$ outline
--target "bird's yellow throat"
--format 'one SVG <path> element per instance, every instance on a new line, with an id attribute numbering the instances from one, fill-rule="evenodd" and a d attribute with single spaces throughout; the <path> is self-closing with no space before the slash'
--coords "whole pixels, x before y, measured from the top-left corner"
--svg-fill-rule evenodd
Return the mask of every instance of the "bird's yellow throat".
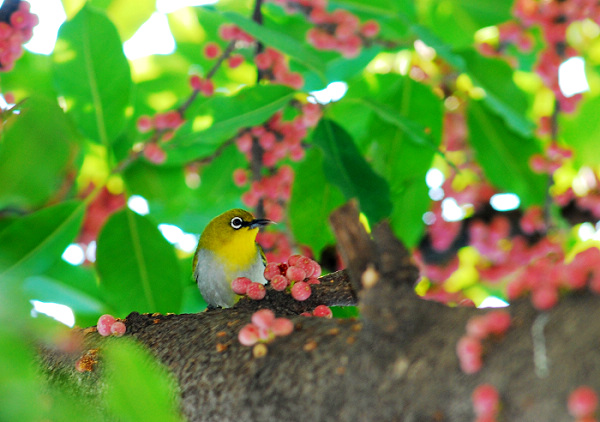
<path id="1" fill-rule="evenodd" d="M 242 229 L 238 231 L 227 241 L 213 245 L 212 250 L 225 267 L 228 272 L 240 269 L 245 269 L 252 265 L 256 261 L 257 251 L 257 246 L 255 242 L 258 231 L 258 227 L 254 229 Z"/>

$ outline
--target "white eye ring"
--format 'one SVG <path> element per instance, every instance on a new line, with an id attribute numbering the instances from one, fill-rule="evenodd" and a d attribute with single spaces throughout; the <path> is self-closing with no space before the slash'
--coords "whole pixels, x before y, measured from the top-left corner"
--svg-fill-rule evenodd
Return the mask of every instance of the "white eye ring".
<path id="1" fill-rule="evenodd" d="M 243 220 L 239 217 L 235 217 L 231 219 L 230 224 L 232 228 L 237 230 L 241 228 L 243 225 Z"/>

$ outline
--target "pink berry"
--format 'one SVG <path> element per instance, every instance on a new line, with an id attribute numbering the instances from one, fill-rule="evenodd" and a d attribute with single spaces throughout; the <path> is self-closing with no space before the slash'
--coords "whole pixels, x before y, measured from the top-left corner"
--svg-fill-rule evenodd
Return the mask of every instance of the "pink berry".
<path id="1" fill-rule="evenodd" d="M 259 143 L 261 147 L 265 150 L 270 150 L 275 144 L 277 139 L 276 138 L 275 134 L 272 132 L 268 131 L 263 134 L 259 137 Z"/>
<path id="2" fill-rule="evenodd" d="M 298 266 L 291 266 L 287 269 L 286 276 L 290 281 L 303 281 L 306 277 L 306 273 L 303 269 Z"/>
<path id="3" fill-rule="evenodd" d="M 474 337 L 464 336 L 458 341 L 456 349 L 461 369 L 468 374 L 472 374 L 480 370 L 482 365 L 481 354 L 482 356 L 482 347 L 480 341 Z"/>
<path id="4" fill-rule="evenodd" d="M 375 37 L 379 32 L 380 28 L 378 22 L 374 20 L 369 20 L 364 23 L 361 28 L 361 32 L 365 37 L 370 38 Z"/>
<path id="5" fill-rule="evenodd" d="M 275 315 L 272 310 L 266 309 L 260 309 L 253 314 L 251 318 L 252 323 L 256 325 L 259 329 L 260 328 L 268 329 L 272 323 L 275 319 Z"/>
<path id="6" fill-rule="evenodd" d="M 489 384 L 482 384 L 475 388 L 472 394 L 473 407 L 476 415 L 481 416 L 492 416 L 497 413 L 499 404 L 499 394 L 495 387 Z"/>
<path id="7" fill-rule="evenodd" d="M 242 55 L 238 54 L 233 54 L 228 60 L 228 66 L 233 69 L 234 68 L 236 68 L 241 65 L 244 60 L 244 58 Z"/>
<path id="8" fill-rule="evenodd" d="M 502 335 L 507 331 L 510 326 L 511 322 L 511 317 L 509 313 L 505 311 L 499 310 L 495 310 L 497 311 L 492 311 L 486 315 L 487 325 L 488 329 L 491 334 L 498 335 Z"/>
<path id="9" fill-rule="evenodd" d="M 270 55 L 266 52 L 262 52 L 258 54 L 257 54 L 254 59 L 256 65 L 259 70 L 265 70 L 271 67 L 272 65 L 272 61 Z"/>
<path id="10" fill-rule="evenodd" d="M 197 91 L 201 91 L 200 90 L 202 86 L 202 79 L 200 76 L 196 75 L 192 75 L 189 80 L 190 86 L 191 86 L 193 90 Z"/>
<path id="11" fill-rule="evenodd" d="M 315 284 L 320 284 L 320 280 L 317 278 L 315 277 L 311 277 L 307 279 L 306 280 L 307 283 L 312 285 Z"/>
<path id="12" fill-rule="evenodd" d="M 234 170 L 233 176 L 234 184 L 239 187 L 241 187 L 247 184 L 248 182 L 248 173 L 243 169 L 239 168 L 239 169 Z"/>
<path id="13" fill-rule="evenodd" d="M 238 148 L 239 151 L 243 153 L 250 153 L 250 152 L 252 148 L 253 139 L 252 141 L 252 136 L 249 132 L 245 132 L 239 136 L 236 140 L 236 144 Z"/>
<path id="14" fill-rule="evenodd" d="M 473 337 L 478 339 L 482 339 L 486 337 L 489 332 L 487 320 L 486 316 L 474 316 L 468 320 L 466 327 L 466 332 L 468 336 Z"/>
<path id="15" fill-rule="evenodd" d="M 111 327 L 116 321 L 116 320 L 112 315 L 106 314 L 100 317 L 97 324 L 97 330 L 99 334 L 103 336 L 107 336 L 111 334 Z"/>
<path id="16" fill-rule="evenodd" d="M 309 258 L 305 256 L 301 255 L 298 259 L 295 260 L 295 264 L 293 264 L 293 266 L 301 268 L 305 273 L 305 278 L 307 277 L 311 277 L 313 272 L 314 267 L 312 265 L 312 260 Z"/>
<path id="17" fill-rule="evenodd" d="M 313 315 L 313 314 L 307 311 L 303 312 L 299 315 L 307 317 L 312 317 Z"/>
<path id="18" fill-rule="evenodd" d="M 278 291 L 282 291 L 285 290 L 290 283 L 288 279 L 284 276 L 280 274 L 277 274 L 271 279 L 270 283 L 274 290 Z"/>
<path id="19" fill-rule="evenodd" d="M 287 265 L 288 264 L 289 266 L 293 266 L 297 264 L 300 259 L 304 257 L 305 256 L 298 254 L 294 254 L 296 255 L 291 255 L 288 259 Z"/>
<path id="20" fill-rule="evenodd" d="M 236 294 L 241 295 L 246 294 L 247 292 L 248 287 L 252 282 L 249 278 L 245 277 L 237 277 L 231 282 L 232 289 Z"/>
<path id="21" fill-rule="evenodd" d="M 333 318 L 333 314 L 331 310 L 328 306 L 324 305 L 319 305 L 314 309 L 312 314 L 317 317 Z"/>
<path id="22" fill-rule="evenodd" d="M 214 93 L 215 88 L 213 83 L 212 80 L 206 79 L 204 81 L 203 79 L 199 90 L 204 96 L 208 97 L 212 96 Z"/>
<path id="23" fill-rule="evenodd" d="M 120 321 L 115 321 L 111 326 L 110 330 L 112 335 L 119 337 L 121 337 L 126 331 L 126 327 L 124 323 Z"/>
<path id="24" fill-rule="evenodd" d="M 252 282 L 248 285 L 246 294 L 249 298 L 255 300 L 261 300 L 266 296 L 266 292 L 265 288 L 262 284 L 254 282 Z"/>
<path id="25" fill-rule="evenodd" d="M 309 284 L 303 281 L 298 281 L 291 287 L 291 294 L 294 299 L 298 301 L 303 301 L 309 298 L 311 294 L 311 289 Z"/>
<path id="26" fill-rule="evenodd" d="M 568 410 L 571 415 L 576 418 L 580 418 L 590 416 L 594 414 L 598 405 L 598 397 L 594 389 L 588 386 L 580 386 L 571 393 L 568 399 Z"/>
<path id="27" fill-rule="evenodd" d="M 268 263 L 265 268 L 264 275 L 265 279 L 270 280 L 271 280 L 277 275 L 281 275 L 281 273 L 280 268 L 278 263 Z"/>
<path id="28" fill-rule="evenodd" d="M 152 119 L 148 116 L 147 115 L 143 115 L 138 118 L 137 124 L 137 128 L 140 133 L 145 133 L 150 131 L 153 127 L 153 123 Z"/>
<path id="29" fill-rule="evenodd" d="M 209 59 L 213 59 L 217 57 L 221 52 L 221 49 L 219 45 L 213 42 L 208 42 L 210 43 L 207 43 L 204 49 L 204 53 L 205 57 Z"/>
<path id="30" fill-rule="evenodd" d="M 281 318 L 275 318 L 273 322 L 271 323 L 270 328 L 273 334 L 277 336 L 284 336 L 289 334 L 293 331 L 294 327 L 292 321 L 286 318 L 279 317 Z"/>
<path id="31" fill-rule="evenodd" d="M 550 309 L 556 305 L 558 301 L 558 294 L 557 289 L 551 286 L 540 286 L 532 291 L 531 301 L 534 307 L 539 310 L 546 310 Z"/>
<path id="32" fill-rule="evenodd" d="M 259 338 L 259 332 L 258 327 L 253 324 L 249 323 L 243 327 L 238 334 L 238 339 L 241 344 L 247 346 L 251 346 L 258 342 Z"/>
<path id="33" fill-rule="evenodd" d="M 166 153 L 160 146 L 155 143 L 150 143 L 145 145 L 143 152 L 144 157 L 149 161 L 155 164 L 163 164 L 166 160 Z"/>

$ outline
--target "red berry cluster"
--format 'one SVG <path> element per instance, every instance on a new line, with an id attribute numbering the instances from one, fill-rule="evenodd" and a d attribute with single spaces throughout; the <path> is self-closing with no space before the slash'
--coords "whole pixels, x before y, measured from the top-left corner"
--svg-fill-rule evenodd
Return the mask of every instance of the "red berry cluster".
<path id="1" fill-rule="evenodd" d="M 516 0 L 513 7 L 513 14 L 519 19 L 521 23 L 506 23 L 500 27 L 501 42 L 514 42 L 523 49 L 528 49 L 531 45 L 531 35 L 524 33 L 532 26 L 540 27 L 546 45 L 539 55 L 536 70 L 546 84 L 554 93 L 559 105 L 560 110 L 566 112 L 573 112 L 582 95 L 578 94 L 568 98 L 563 95 L 558 84 L 558 67 L 566 59 L 577 55 L 577 51 L 571 47 L 567 45 L 566 37 L 567 29 L 572 22 L 591 19 L 600 24 L 600 7 L 595 0 L 553 0 L 540 2 L 535 0 Z M 489 45 L 486 50 L 490 50 Z"/>
<path id="2" fill-rule="evenodd" d="M 247 295 L 250 299 L 255 300 L 262 300 L 266 295 L 266 291 L 264 285 L 260 283 L 256 282 L 252 282 L 249 278 L 243 277 L 236 277 L 232 282 L 232 289 L 236 294 L 241 295 Z"/>
<path id="3" fill-rule="evenodd" d="M 222 54 L 221 46 L 214 42 L 210 42 L 205 45 L 204 50 L 204 56 L 209 60 L 215 59 Z M 241 65 L 244 61 L 244 57 L 240 54 L 231 54 L 227 59 L 228 66 L 231 68 L 235 68 Z"/>
<path id="4" fill-rule="evenodd" d="M 126 327 L 124 323 L 111 315 L 105 314 L 100 317 L 97 324 L 97 330 L 99 334 L 103 336 L 107 336 L 111 335 L 119 337 L 123 335 L 126 331 Z"/>
<path id="5" fill-rule="evenodd" d="M 265 213 L 265 217 L 273 221 L 278 222 L 282 221 L 284 212 L 283 204 L 289 200 L 291 192 L 291 187 L 294 177 L 293 171 L 290 166 L 284 165 L 279 168 L 270 176 L 265 176 L 261 179 L 250 184 L 250 190 L 246 192 L 242 195 L 242 200 L 245 205 L 249 207 L 256 207 L 261 199 Z M 234 182 L 239 186 L 245 186 L 248 182 L 248 174 L 246 170 L 242 169 L 237 169 L 234 173 Z"/>
<path id="6" fill-rule="evenodd" d="M 543 173 L 552 174 L 566 162 L 564 161 L 571 159 L 573 155 L 572 150 L 560 147 L 556 142 L 552 142 L 545 150 L 545 154 L 536 154 L 531 157 L 530 162 L 530 166 L 532 170 L 538 173 Z"/>
<path id="7" fill-rule="evenodd" d="M 540 310 L 546 310 L 552 308 L 558 301 L 560 291 L 580 290 L 587 286 L 593 293 L 600 294 L 600 250 L 594 246 L 577 253 L 571 262 L 566 263 L 562 247 L 547 240 L 540 242 L 538 248 L 542 249 L 537 252 L 537 256 L 531 257 L 529 263 L 523 263 L 524 267 L 518 275 L 507 285 L 507 293 L 510 300 L 514 299 L 527 292 L 531 292 L 531 299 L 534 306 Z"/>
<path id="8" fill-rule="evenodd" d="M 580 386 L 569 394 L 567 405 L 570 415 L 576 418 L 576 422 L 596 422 L 597 420 L 595 416 L 598 408 L 598 396 L 594 389 L 588 386 Z"/>
<path id="9" fill-rule="evenodd" d="M 337 51 L 347 58 L 352 58 L 358 56 L 363 46 L 367 45 L 379 33 L 380 27 L 376 21 L 372 20 L 361 23 L 357 16 L 344 9 L 337 9 L 331 12 L 327 12 L 327 0 L 272 0 L 273 2 L 281 5 L 290 13 L 299 12 L 305 15 L 310 22 L 315 25 L 306 34 L 307 41 L 317 49 Z"/>
<path id="10" fill-rule="evenodd" d="M 263 51 L 255 56 L 255 63 L 260 72 L 262 77 L 279 84 L 285 85 L 298 90 L 302 88 L 304 84 L 304 77 L 299 73 L 291 71 L 284 55 L 269 46 Z"/>
<path id="11" fill-rule="evenodd" d="M 325 305 L 319 305 L 311 312 L 304 312 L 300 314 L 303 316 L 311 316 L 328 318 L 332 318 L 333 316 L 332 310 L 327 306 Z"/>
<path id="12" fill-rule="evenodd" d="M 22 56 L 23 52 L 22 45 L 31 39 L 33 35 L 33 29 L 39 22 L 37 15 L 30 13 L 30 4 L 26 1 L 20 1 L 13 11 L 7 15 L 6 20 L 0 22 L 0 71 L 6 72 L 12 70 L 16 61 Z"/>
<path id="13" fill-rule="evenodd" d="M 496 388 L 490 384 L 482 384 L 477 386 L 473 392 L 471 398 L 472 399 L 474 412 L 476 416 L 475 422 L 495 422 L 499 411 L 500 403 L 500 397 Z"/>
<path id="14" fill-rule="evenodd" d="M 490 312 L 485 315 L 472 317 L 467 323 L 466 330 L 466 335 L 461 338 L 458 342 L 456 348 L 457 355 L 459 359 L 461 369 L 468 374 L 472 374 L 477 372 L 481 369 L 482 363 L 483 348 L 482 341 L 490 337 L 498 337 L 504 335 L 510 326 L 511 322 L 510 313 L 500 310 Z"/>
<path id="15" fill-rule="evenodd" d="M 185 121 L 181 110 L 170 110 L 163 113 L 158 113 L 153 116 L 143 115 L 138 118 L 137 123 L 137 128 L 140 133 L 147 133 L 154 130 L 155 136 L 151 141 L 146 143 L 143 148 L 143 154 L 147 160 L 155 164 L 163 164 L 167 157 L 166 153 L 160 144 L 170 141 L 173 137 L 176 131 Z M 207 97 L 214 95 L 214 83 L 209 79 L 204 79 L 196 75 L 192 75 L 189 80 L 190 85 L 193 90 L 195 96 L 198 92 Z"/>
<path id="16" fill-rule="evenodd" d="M 238 339 L 241 344 L 245 346 L 252 346 L 257 343 L 270 343 L 275 337 L 288 335 L 293 331 L 294 327 L 292 321 L 286 318 L 276 318 L 274 313 L 270 310 L 266 309 L 262 309 L 255 312 L 251 318 L 251 323 L 245 325 L 238 333 Z"/>
<path id="17" fill-rule="evenodd" d="M 242 44 L 251 44 L 255 41 L 253 37 L 249 34 L 244 31 L 234 24 L 222 24 L 219 28 L 219 37 L 225 41 L 234 41 L 239 42 Z"/>
<path id="18" fill-rule="evenodd" d="M 257 156 L 261 158 L 261 163 L 267 170 L 270 175 L 264 175 L 250 183 L 250 190 L 243 194 L 242 200 L 246 206 L 254 208 L 261 204 L 266 217 L 274 221 L 282 221 L 284 213 L 284 205 L 289 199 L 294 175 L 291 167 L 285 165 L 276 169 L 277 165 L 287 157 L 294 161 L 300 160 L 306 155 L 301 141 L 306 135 L 307 129 L 316 125 L 321 116 L 321 107 L 315 104 L 309 103 L 300 106 L 298 115 L 292 121 L 284 121 L 281 112 L 276 113 L 266 124 L 247 129 L 241 132 L 236 139 L 236 144 L 239 150 L 244 153 L 248 161 L 252 162 Z M 235 183 L 239 186 L 247 185 L 249 179 L 247 170 L 242 169 L 236 169 L 233 175 Z"/>
<path id="19" fill-rule="evenodd" d="M 317 262 L 303 255 L 291 255 L 286 263 L 271 263 L 267 264 L 264 274 L 265 278 L 270 281 L 271 286 L 276 290 L 281 291 L 288 289 L 295 300 L 303 301 L 309 298 L 311 294 L 311 284 L 321 284 L 318 278 L 321 274 L 321 267 Z"/>

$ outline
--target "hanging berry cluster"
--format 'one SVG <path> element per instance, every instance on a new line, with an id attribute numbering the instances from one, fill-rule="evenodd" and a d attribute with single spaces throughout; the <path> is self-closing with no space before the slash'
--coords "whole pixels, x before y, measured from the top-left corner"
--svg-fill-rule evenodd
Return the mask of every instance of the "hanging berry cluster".
<path id="1" fill-rule="evenodd" d="M 0 71 L 5 72 L 12 70 L 16 62 L 23 54 L 23 49 L 22 45 L 30 40 L 33 35 L 33 29 L 39 22 L 37 15 L 30 13 L 30 4 L 25 1 L 10 1 L 6 0 L 0 9 Z"/>

